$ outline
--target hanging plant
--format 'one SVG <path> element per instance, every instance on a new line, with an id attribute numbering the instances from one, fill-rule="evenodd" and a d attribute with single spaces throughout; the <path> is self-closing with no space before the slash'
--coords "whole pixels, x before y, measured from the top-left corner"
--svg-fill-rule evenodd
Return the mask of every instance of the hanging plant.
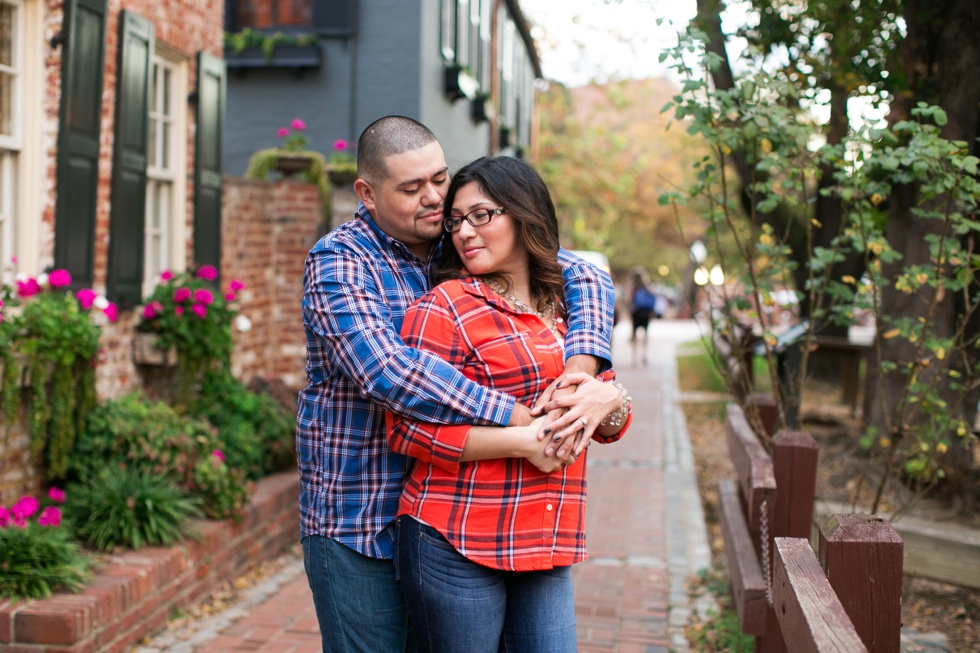
<path id="1" fill-rule="evenodd" d="M 94 322 L 89 307 L 101 308 L 110 321 L 115 321 L 118 308 L 90 290 L 81 290 L 76 294 L 63 290 L 71 284 L 70 274 L 64 270 L 55 270 L 36 279 L 24 276 L 17 280 L 17 292 L 21 305 L 20 314 L 11 319 L 13 347 L 25 356 L 29 379 L 26 385 L 31 453 L 35 460 L 45 462 L 49 479 L 62 479 L 67 469 L 67 460 L 74 443 L 76 433 L 82 430 L 86 417 L 96 404 L 95 367 L 102 327 Z"/>

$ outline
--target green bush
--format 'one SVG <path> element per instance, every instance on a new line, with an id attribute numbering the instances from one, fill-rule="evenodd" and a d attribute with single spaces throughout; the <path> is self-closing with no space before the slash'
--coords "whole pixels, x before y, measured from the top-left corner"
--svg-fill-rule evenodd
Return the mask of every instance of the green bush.
<path id="1" fill-rule="evenodd" d="M 61 510 L 51 505 L 42 510 L 39 501 L 30 497 L 24 497 L 9 509 L 0 506 L 0 596 L 14 600 L 47 598 L 59 587 L 75 592 L 87 579 L 90 560 L 72 538 L 71 530 L 61 524 Z"/>
<path id="2" fill-rule="evenodd" d="M 188 532 L 186 524 L 188 518 L 201 516 L 200 500 L 189 498 L 168 478 L 133 468 L 118 470 L 106 469 L 88 484 L 73 487 L 66 504 L 76 533 L 89 547 L 107 552 L 118 547 L 137 549 L 147 546 L 168 546 L 183 539 Z"/>
<path id="3" fill-rule="evenodd" d="M 211 456 L 197 463 L 193 471 L 191 488 L 194 493 L 204 499 L 204 511 L 209 517 L 218 518 L 235 515 L 248 503 L 246 483 L 240 470 L 234 469 L 225 464 L 222 456 L 217 452 Z"/>
<path id="4" fill-rule="evenodd" d="M 198 496 L 206 502 L 208 515 L 215 518 L 231 517 L 234 512 L 219 510 L 213 506 L 236 506 L 245 504 L 241 497 L 247 494 L 244 473 L 237 469 L 226 469 L 224 483 L 201 484 L 196 478 L 198 466 L 216 457 L 223 457 L 222 444 L 215 428 L 203 420 L 181 416 L 166 404 L 151 402 L 137 392 L 115 400 L 106 401 L 90 414 L 85 431 L 79 436 L 71 461 L 72 478 L 85 483 L 97 478 L 102 469 L 135 469 L 166 477 L 193 495 Z M 226 492 L 227 496 L 215 495 L 219 492 Z"/>
<path id="5" fill-rule="evenodd" d="M 204 380 L 199 398 L 191 404 L 190 412 L 194 415 L 205 419 L 217 429 L 226 461 L 230 467 L 243 470 L 249 479 L 257 479 L 269 473 L 289 468 L 295 465 L 295 427 L 294 416 L 267 394 L 253 392 L 229 375 L 211 375 Z"/>

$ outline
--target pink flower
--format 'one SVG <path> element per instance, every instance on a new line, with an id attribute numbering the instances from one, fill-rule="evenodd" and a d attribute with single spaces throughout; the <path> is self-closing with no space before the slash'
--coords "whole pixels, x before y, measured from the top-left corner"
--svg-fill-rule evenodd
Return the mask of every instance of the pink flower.
<path id="1" fill-rule="evenodd" d="M 103 312 L 107 317 L 111 323 L 115 323 L 118 318 L 118 306 L 114 303 L 109 303 L 103 310 Z"/>
<path id="2" fill-rule="evenodd" d="M 225 300 L 229 302 L 234 301 L 235 301 L 236 297 L 235 293 L 229 292 L 224 295 Z"/>
<path id="3" fill-rule="evenodd" d="M 212 456 L 213 456 L 217 458 L 223 462 L 225 462 L 225 457 L 222 451 L 217 449 L 212 452 Z"/>
<path id="4" fill-rule="evenodd" d="M 6 527 L 11 519 L 11 512 L 6 508 L 0 505 L 0 528 Z"/>
<path id="5" fill-rule="evenodd" d="M 17 281 L 17 293 L 19 297 L 24 298 L 32 296 L 41 291 L 40 287 L 36 279 L 32 278 L 29 278 L 24 281 Z"/>
<path id="6" fill-rule="evenodd" d="M 210 265 L 203 265 L 198 269 L 197 276 L 202 279 L 210 281 L 216 279 L 218 275 L 217 270 L 214 266 Z"/>
<path id="7" fill-rule="evenodd" d="M 187 301 L 191 298 L 191 293 L 190 289 L 183 287 L 176 289 L 173 295 L 173 301 L 177 303 L 181 303 Z"/>
<path id="8" fill-rule="evenodd" d="M 158 302 L 154 302 L 145 306 L 144 307 L 142 315 L 144 320 L 151 320 L 155 318 L 160 314 L 157 308 Z"/>
<path id="9" fill-rule="evenodd" d="M 282 127 L 277 130 L 277 136 L 281 138 L 288 136 L 290 132 L 289 128 L 283 127 Z"/>
<path id="10" fill-rule="evenodd" d="M 183 314 L 184 312 L 184 307 L 180 306 L 176 306 L 174 310 L 175 314 L 179 316 Z"/>
<path id="11" fill-rule="evenodd" d="M 49 275 L 48 282 L 51 287 L 63 287 L 71 284 L 71 275 L 67 270 L 61 269 L 55 269 Z"/>
<path id="12" fill-rule="evenodd" d="M 64 490 L 60 489 L 56 487 L 51 487 L 49 490 L 48 495 L 51 499 L 58 503 L 63 503 L 66 495 Z"/>
<path id="13" fill-rule="evenodd" d="M 30 517 L 32 515 L 38 510 L 40 504 L 36 498 L 28 496 L 23 496 L 17 503 L 13 505 L 11 511 L 14 516 Z"/>
<path id="14" fill-rule="evenodd" d="M 12 264 L 17 264 L 18 260 L 19 259 L 15 256 L 12 256 L 11 259 L 10 258 Z"/>
<path id="15" fill-rule="evenodd" d="M 61 524 L 61 512 L 56 506 L 47 506 L 41 513 L 37 522 L 42 526 L 49 526 L 56 527 Z"/>
<path id="16" fill-rule="evenodd" d="M 296 131 L 301 131 L 306 129 L 307 125 L 303 120 L 297 118 L 291 121 L 291 128 Z"/>
<path id="17" fill-rule="evenodd" d="M 194 297 L 196 302 L 200 304 L 207 305 L 211 304 L 213 301 L 213 294 L 209 290 L 201 288 L 203 289 L 196 289 Z"/>
<path id="18" fill-rule="evenodd" d="M 205 318 L 207 314 L 207 307 L 202 304 L 196 303 L 191 306 L 191 311 L 195 314 L 200 318 Z"/>
<path id="19" fill-rule="evenodd" d="M 229 284 L 229 288 L 232 292 L 236 292 L 240 290 L 245 288 L 245 284 L 241 281 L 237 279 L 232 279 Z"/>
<path id="20" fill-rule="evenodd" d="M 160 279 L 165 282 L 168 281 L 174 277 L 174 273 L 170 270 L 166 270 L 160 273 Z"/>
<path id="21" fill-rule="evenodd" d="M 76 294 L 76 298 L 83 309 L 89 309 L 96 298 L 95 292 L 91 289 L 81 289 Z"/>
<path id="22" fill-rule="evenodd" d="M 337 151 L 342 151 L 348 149 L 348 144 L 346 140 L 339 139 L 333 143 L 333 149 Z"/>

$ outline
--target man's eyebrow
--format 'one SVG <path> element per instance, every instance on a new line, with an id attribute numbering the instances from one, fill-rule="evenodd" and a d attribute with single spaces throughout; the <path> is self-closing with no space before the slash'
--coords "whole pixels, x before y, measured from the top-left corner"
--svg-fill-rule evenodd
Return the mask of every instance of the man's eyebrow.
<path id="1" fill-rule="evenodd" d="M 441 176 L 448 172 L 448 166 L 441 169 L 433 174 L 429 178 L 422 177 L 406 180 L 398 184 L 398 187 L 418 185 L 424 183 L 429 179 Z"/>

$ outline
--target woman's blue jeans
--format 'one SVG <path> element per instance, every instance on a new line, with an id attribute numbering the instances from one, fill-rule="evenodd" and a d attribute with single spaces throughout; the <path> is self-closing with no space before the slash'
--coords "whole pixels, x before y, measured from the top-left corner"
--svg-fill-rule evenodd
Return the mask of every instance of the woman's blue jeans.
<path id="1" fill-rule="evenodd" d="M 395 556 L 396 573 L 401 591 L 405 598 L 419 652 L 470 653 L 574 653 L 577 649 L 575 628 L 574 597 L 570 566 L 541 571 L 513 572 L 492 569 L 472 562 L 461 555 L 438 531 L 409 517 L 399 517 Z"/>

